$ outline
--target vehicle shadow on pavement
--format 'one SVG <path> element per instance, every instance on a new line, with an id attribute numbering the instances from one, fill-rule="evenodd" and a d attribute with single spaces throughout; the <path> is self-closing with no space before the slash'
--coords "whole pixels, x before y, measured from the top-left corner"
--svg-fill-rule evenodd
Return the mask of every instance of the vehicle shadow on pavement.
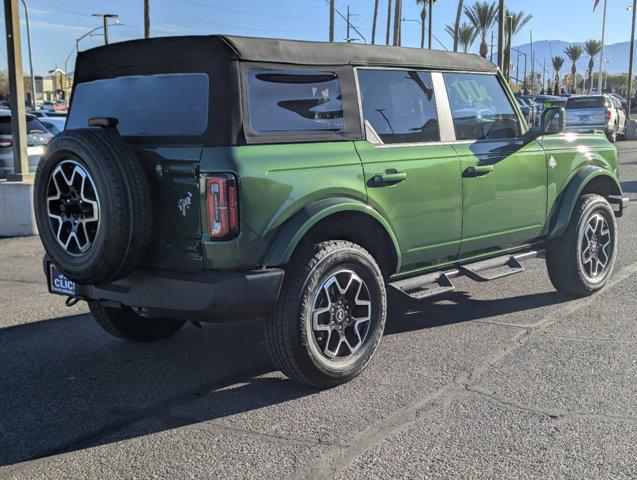
<path id="1" fill-rule="evenodd" d="M 50 319 L 0 330 L 0 465 L 6 465 L 53 454 L 77 450 L 225 417 L 282 403 L 318 392 L 289 380 L 261 376 L 274 370 L 263 342 L 261 319 L 223 324 L 209 324 L 200 330 L 189 325 L 171 339 L 151 344 L 134 344 L 114 339 L 103 333 L 88 314 Z M 390 311 L 385 334 L 395 334 L 499 315 L 564 302 L 566 298 L 556 293 L 533 294 L 498 300 L 474 300 L 463 291 L 430 300 L 418 301 L 392 290 L 389 295 Z M 200 399 L 205 399 L 197 409 L 179 408 L 190 405 Z M 186 409 L 189 414 L 175 414 Z"/>

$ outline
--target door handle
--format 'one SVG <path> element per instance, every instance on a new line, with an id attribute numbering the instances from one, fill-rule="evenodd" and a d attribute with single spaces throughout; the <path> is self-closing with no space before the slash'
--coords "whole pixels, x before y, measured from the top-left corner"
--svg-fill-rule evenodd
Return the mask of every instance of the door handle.
<path id="1" fill-rule="evenodd" d="M 387 170 L 383 173 L 378 174 L 372 177 L 371 180 L 372 185 L 383 186 L 396 184 L 406 180 L 407 176 L 406 172 L 399 172 L 395 170 L 391 169 L 392 170 Z"/>
<path id="2" fill-rule="evenodd" d="M 478 177 L 486 175 L 494 171 L 493 165 L 477 165 L 475 166 L 471 166 L 466 169 L 464 173 L 464 177 Z"/>

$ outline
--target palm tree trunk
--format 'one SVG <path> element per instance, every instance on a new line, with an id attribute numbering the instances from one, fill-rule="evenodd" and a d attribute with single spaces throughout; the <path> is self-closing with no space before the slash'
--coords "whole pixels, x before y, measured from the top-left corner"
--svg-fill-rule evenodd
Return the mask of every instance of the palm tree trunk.
<path id="1" fill-rule="evenodd" d="M 488 49 L 487 43 L 485 37 L 486 34 L 482 36 L 482 38 L 480 48 L 480 54 L 483 58 L 487 59 Z"/>
<path id="2" fill-rule="evenodd" d="M 392 0 L 388 0 L 387 24 L 386 37 L 386 45 L 389 45 L 390 43 L 391 20 L 392 14 Z"/>
<path id="3" fill-rule="evenodd" d="M 330 0 L 329 22 L 329 40 L 330 42 L 334 42 L 334 27 L 335 5 L 335 0 Z"/>
<path id="4" fill-rule="evenodd" d="M 576 65 L 574 61 L 573 62 L 571 71 L 572 79 L 572 91 L 571 93 L 575 94 L 576 92 L 577 85 L 576 72 Z"/>
<path id="5" fill-rule="evenodd" d="M 375 0 L 373 17 L 372 34 L 371 43 L 375 45 L 375 39 L 377 23 L 378 10 L 379 4 L 379 0 Z"/>
<path id="6" fill-rule="evenodd" d="M 463 0 L 458 0 L 458 5 L 455 23 L 454 28 L 454 46 L 453 48 L 454 52 L 458 52 L 459 34 L 459 30 L 460 24 L 463 8 Z"/>
<path id="7" fill-rule="evenodd" d="M 401 45 L 401 34 L 402 12 L 402 0 L 395 0 L 394 25 L 394 34 L 393 43 L 396 47 Z"/>

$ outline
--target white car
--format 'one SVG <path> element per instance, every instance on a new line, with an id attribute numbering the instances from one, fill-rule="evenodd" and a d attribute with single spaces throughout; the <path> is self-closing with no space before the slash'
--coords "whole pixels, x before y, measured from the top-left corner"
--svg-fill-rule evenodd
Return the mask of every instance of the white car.
<path id="1" fill-rule="evenodd" d="M 621 107 L 617 108 L 617 100 L 609 95 L 589 95 L 585 96 L 574 96 L 569 98 L 566 103 L 565 107 L 567 115 L 566 122 L 566 130 L 577 132 L 589 132 L 600 130 L 605 132 L 609 140 L 614 143 L 619 135 L 623 135 L 625 132 L 626 114 Z"/>

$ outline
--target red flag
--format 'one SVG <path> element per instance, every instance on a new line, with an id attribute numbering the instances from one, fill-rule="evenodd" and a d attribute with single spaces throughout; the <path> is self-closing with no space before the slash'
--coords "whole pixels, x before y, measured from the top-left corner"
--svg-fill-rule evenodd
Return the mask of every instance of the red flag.
<path id="1" fill-rule="evenodd" d="M 600 0 L 595 0 L 594 7 L 593 6 L 593 11 L 595 11 L 595 10 L 599 4 Z"/>

